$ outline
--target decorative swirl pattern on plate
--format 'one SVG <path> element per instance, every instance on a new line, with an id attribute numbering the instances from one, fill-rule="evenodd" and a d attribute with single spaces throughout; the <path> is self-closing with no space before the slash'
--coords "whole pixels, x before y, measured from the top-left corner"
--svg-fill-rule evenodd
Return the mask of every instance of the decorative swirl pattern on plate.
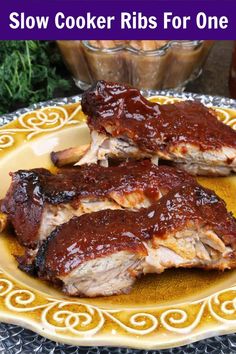
<path id="1" fill-rule="evenodd" d="M 82 303 L 78 301 L 64 301 L 50 298 L 46 298 L 47 303 L 37 304 L 37 297 L 34 292 L 26 289 L 14 289 L 14 285 L 9 279 L 1 278 L 0 281 L 0 297 L 4 297 L 4 303 L 7 309 L 15 313 L 35 313 L 41 310 L 41 322 L 45 328 L 62 331 L 71 332 L 77 335 L 85 336 L 92 336 L 98 332 L 103 328 L 106 321 L 110 320 L 116 323 L 121 328 L 130 333 L 138 335 L 144 335 L 153 332 L 158 326 L 158 321 L 154 315 L 145 312 L 132 314 L 131 313 L 127 323 L 122 322 L 122 320 L 115 316 L 120 314 L 123 310 L 112 310 L 102 309 L 96 306 Z"/>
<path id="2" fill-rule="evenodd" d="M 9 135 L 10 134 L 2 133 L 0 130 L 0 149 L 7 148 L 13 145 L 14 144 L 14 140 L 13 136 Z"/>
<path id="3" fill-rule="evenodd" d="M 75 119 L 77 114 L 81 111 L 81 106 L 82 105 L 78 104 L 74 111 L 69 115 L 67 110 L 63 107 L 59 106 L 42 108 L 43 109 L 33 111 L 31 112 L 27 112 L 19 117 L 17 121 L 19 127 L 6 129 L 0 129 L 0 150 L 11 146 L 15 143 L 14 135 L 17 133 L 23 133 L 28 141 L 35 136 L 41 133 L 50 133 L 58 130 L 68 125 L 79 124 L 81 120 Z"/>
<path id="4" fill-rule="evenodd" d="M 107 326 L 111 321 L 115 324 L 122 330 L 131 335 L 139 335 L 144 336 L 153 333 L 159 334 L 160 325 L 165 331 L 185 335 L 192 332 L 195 328 L 199 326 L 207 310 L 215 321 L 219 323 L 236 323 L 236 287 L 230 288 L 208 297 L 203 300 L 191 303 L 187 303 L 178 307 L 157 307 L 152 310 L 136 312 L 131 309 L 106 309 L 96 306 L 78 301 L 69 301 L 51 298 L 44 298 L 43 304 L 39 301 L 37 292 L 26 289 L 16 289 L 12 281 L 4 276 L 2 271 L 0 281 L 0 295 L 4 300 L 4 304 L 7 310 L 16 314 L 22 313 L 29 314 L 37 319 L 40 312 L 40 323 L 45 328 L 54 332 L 59 332 L 75 334 L 78 336 L 93 336 L 97 334 Z M 194 317 L 191 313 L 194 312 Z"/>
<path id="5" fill-rule="evenodd" d="M 167 310 L 162 313 L 160 317 L 161 322 L 164 328 L 171 332 L 186 334 L 191 333 L 193 329 L 195 329 L 199 324 L 206 306 L 206 301 L 205 301 L 201 303 L 196 315 L 193 321 L 192 322 L 189 320 L 189 316 L 187 310 L 183 309 L 173 308 Z M 185 325 L 190 322 L 190 325 Z M 178 326 L 181 325 L 180 327 Z"/>

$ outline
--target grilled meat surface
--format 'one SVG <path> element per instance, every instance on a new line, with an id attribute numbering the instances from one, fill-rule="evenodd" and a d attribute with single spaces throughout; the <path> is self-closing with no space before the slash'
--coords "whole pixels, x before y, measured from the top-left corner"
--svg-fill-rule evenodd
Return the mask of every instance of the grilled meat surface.
<path id="1" fill-rule="evenodd" d="M 228 269 L 236 267 L 236 220 L 227 210 L 224 202 L 212 191 L 201 187 L 184 169 L 195 175 L 226 175 L 236 170 L 236 132 L 229 127 L 218 121 L 213 111 L 199 103 L 189 101 L 163 105 L 150 102 L 143 97 L 138 90 L 122 85 L 100 81 L 83 95 L 82 104 L 83 111 L 87 114 L 92 140 L 90 147 L 82 149 L 85 153 L 78 163 L 82 166 L 60 170 L 56 175 L 45 169 L 21 170 L 11 174 L 12 183 L 1 205 L 1 211 L 6 214 L 15 231 L 19 242 L 27 248 L 24 257 L 18 257 L 19 268 L 61 287 L 66 294 L 77 296 L 105 296 L 129 292 L 138 276 L 148 273 L 162 273 L 166 268 L 179 267 L 198 267 L 206 269 Z M 73 148 L 67 151 L 56 153 L 55 159 L 59 158 L 59 163 L 74 161 L 75 156 L 81 155 L 81 149 Z M 148 158 L 157 164 L 152 164 L 149 160 L 124 162 L 119 165 L 107 167 L 109 157 L 113 158 L 138 160 Z M 168 160 L 181 168 L 181 171 L 169 166 L 156 166 L 160 159 Z"/>
<path id="2" fill-rule="evenodd" d="M 136 212 L 129 210 L 102 210 L 94 213 L 72 218 L 69 222 L 57 227 L 39 249 L 34 266 L 38 276 L 62 286 L 64 292 L 70 295 L 94 297 L 92 296 L 110 295 L 128 292 L 138 276 L 144 273 L 160 273 L 170 267 L 198 267 L 208 269 L 219 269 L 234 268 L 236 264 L 236 221 L 231 214 L 227 212 L 225 203 L 215 193 L 196 184 L 176 187 L 154 204 L 147 208 L 143 208 Z"/>
<path id="3" fill-rule="evenodd" d="M 142 207 L 147 207 L 173 188 L 184 183 L 191 183 L 195 180 L 186 173 L 169 166 L 156 166 L 147 160 L 139 162 L 128 162 L 120 165 L 107 168 L 97 165 L 80 167 L 60 170 L 56 175 L 45 169 L 37 169 L 26 171 L 22 170 L 12 173 L 12 183 L 1 207 L 2 211 L 8 215 L 8 219 L 13 225 L 18 239 L 22 245 L 31 248 L 36 248 L 52 231 L 55 227 L 69 220 L 73 217 L 103 209 L 118 209 L 123 208 L 138 209 Z"/>
<path id="4" fill-rule="evenodd" d="M 187 101 L 161 105 L 149 101 L 142 96 L 139 90 L 121 84 L 100 81 L 82 95 L 82 108 L 84 113 L 88 115 L 88 125 L 91 131 L 92 142 L 90 148 L 78 164 L 99 162 L 106 165 L 108 157 L 123 158 L 134 158 L 139 159 L 145 157 L 153 158 L 156 163 L 160 159 L 172 161 L 180 167 L 195 175 L 227 175 L 232 171 L 236 172 L 236 132 L 228 126 L 219 121 L 212 110 L 206 107 L 199 102 Z"/>

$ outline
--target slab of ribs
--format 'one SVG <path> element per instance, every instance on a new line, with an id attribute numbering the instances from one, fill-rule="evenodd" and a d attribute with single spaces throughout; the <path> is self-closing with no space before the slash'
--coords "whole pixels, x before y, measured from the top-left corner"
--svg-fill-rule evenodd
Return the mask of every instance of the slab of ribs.
<path id="1" fill-rule="evenodd" d="M 80 164 L 100 163 L 106 166 L 108 158 L 124 158 L 140 159 L 146 157 L 151 158 L 154 163 L 164 160 L 168 161 L 194 175 L 226 175 L 236 171 L 236 132 L 230 127 L 218 120 L 214 111 L 206 107 L 199 102 L 187 101 L 161 105 L 151 102 L 142 96 L 139 90 L 124 85 L 100 81 L 82 95 L 82 110 L 88 117 L 88 124 L 91 134 L 91 143 L 82 159 L 80 155 L 81 149 L 72 149 L 62 154 L 53 154 L 54 163 L 60 163 L 60 158 L 67 157 L 68 161 Z"/>
<path id="2" fill-rule="evenodd" d="M 138 90 L 122 85 L 100 81 L 83 95 L 82 102 L 83 111 L 87 114 L 92 140 L 90 146 L 81 150 L 74 148 L 52 155 L 59 166 L 69 161 L 81 166 L 61 168 L 56 174 L 42 168 L 11 172 L 12 182 L 0 208 L 13 226 L 16 238 L 25 249 L 25 255 L 17 257 L 20 269 L 60 287 L 68 295 L 90 297 L 128 293 L 138 276 L 148 273 L 162 273 L 166 268 L 181 267 L 225 270 L 236 267 L 236 221 L 232 214 L 227 211 L 225 202 L 212 191 L 201 186 L 186 170 L 194 174 L 227 175 L 236 168 L 235 151 L 236 142 L 235 133 L 231 128 L 218 121 L 213 111 L 197 102 L 182 102 L 173 104 L 161 105 L 147 101 Z M 171 160 L 175 166 L 157 165 L 158 160 Z"/>

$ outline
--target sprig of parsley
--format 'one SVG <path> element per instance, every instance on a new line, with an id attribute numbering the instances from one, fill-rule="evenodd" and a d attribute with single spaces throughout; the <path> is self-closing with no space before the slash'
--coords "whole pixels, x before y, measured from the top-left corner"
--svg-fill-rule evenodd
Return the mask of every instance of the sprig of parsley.
<path id="1" fill-rule="evenodd" d="M 56 89 L 60 88 L 60 92 L 67 93 L 71 87 L 71 82 L 65 79 L 61 73 L 64 68 L 59 53 L 54 47 L 54 43 L 47 41 L 31 41 L 0 41 L 0 114 L 8 112 L 20 107 L 27 106 L 33 103 L 53 98 L 53 95 Z"/>

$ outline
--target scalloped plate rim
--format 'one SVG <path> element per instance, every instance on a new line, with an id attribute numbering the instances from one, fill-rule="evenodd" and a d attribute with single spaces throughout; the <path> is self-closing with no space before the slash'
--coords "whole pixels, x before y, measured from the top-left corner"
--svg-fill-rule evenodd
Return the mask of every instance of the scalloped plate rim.
<path id="1" fill-rule="evenodd" d="M 12 313 L 8 314 L 1 310 L 0 311 L 0 320 L 1 320 L 7 323 L 17 324 L 34 331 L 47 338 L 63 343 L 74 345 L 78 345 L 89 346 L 93 345 L 100 346 L 115 346 L 142 349 L 162 349 L 185 345 L 190 343 L 221 334 L 229 334 L 236 331 L 236 319 L 232 322 L 228 321 L 228 324 L 223 326 L 207 329 L 199 329 L 199 331 L 187 333 L 185 337 L 179 337 L 178 342 L 174 337 L 172 341 L 168 340 L 168 335 L 166 341 L 159 342 L 157 343 L 152 340 L 139 341 L 135 336 L 133 338 L 128 335 L 124 338 L 124 333 L 120 336 L 108 338 L 109 334 L 99 337 L 96 336 L 92 337 L 90 336 L 86 338 L 65 335 L 63 336 L 60 332 L 53 334 L 47 332 L 47 329 L 43 328 L 41 324 L 30 319 L 20 316 L 20 312 Z M 36 109 L 54 105 L 58 102 L 58 105 L 70 104 L 62 101 L 65 99 L 52 100 L 54 101 L 43 102 L 29 107 L 29 108 L 19 110 L 8 115 L 4 115 L 0 117 L 3 118 L 9 116 L 17 118 L 28 110 Z M 194 302 L 188 302 L 178 303 L 176 307 L 181 307 L 188 304 L 201 303 L 206 303 L 211 297 L 214 298 L 218 293 L 222 293 L 226 291 L 236 291 L 236 286 L 234 289 L 228 288 Z M 160 92 L 150 91 L 145 91 L 158 96 L 169 96 L 183 99 L 184 94 L 177 94 L 173 91 L 164 91 Z M 169 308 L 170 307 L 164 305 L 157 307 L 152 306 L 149 308 L 145 308 L 145 311 L 158 310 Z M 236 100 L 225 99 L 228 104 L 234 106 L 227 108 L 236 110 Z M 75 96 L 71 98 L 72 103 L 78 102 L 81 96 Z M 123 308 L 122 311 L 134 311 L 141 308 Z M 1 127 L 0 131 L 9 127 L 13 123 L 9 123 Z M 125 339 L 126 344 L 121 346 L 120 342 Z M 6 273 L 6 280 L 12 277 Z M 203 96 L 207 99 L 214 96 Z M 192 94 L 193 97 L 201 96 Z M 166 93 L 171 92 L 171 96 Z M 160 321 L 158 317 L 158 326 Z M 222 108 L 226 108 L 224 104 Z M 25 290 L 29 287 L 25 286 Z"/>

